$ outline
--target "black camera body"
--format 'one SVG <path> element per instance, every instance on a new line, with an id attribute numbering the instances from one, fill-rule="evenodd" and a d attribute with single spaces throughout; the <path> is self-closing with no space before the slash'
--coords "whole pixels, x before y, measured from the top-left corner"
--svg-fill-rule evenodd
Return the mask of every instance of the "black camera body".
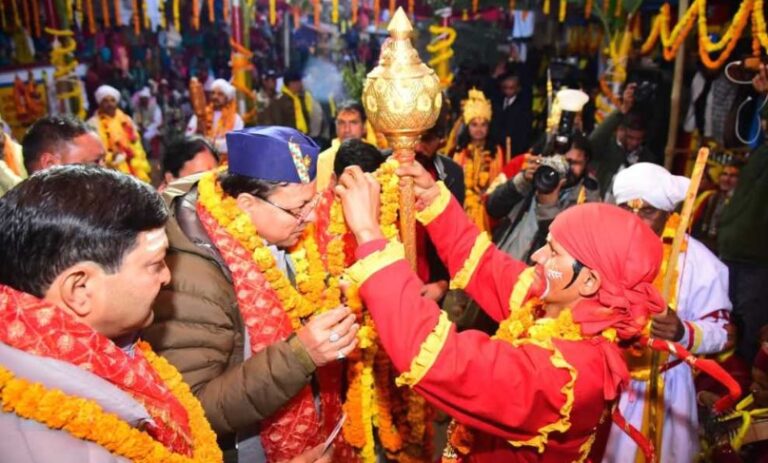
<path id="1" fill-rule="evenodd" d="M 535 188 L 539 193 L 548 194 L 554 191 L 559 184 L 562 178 L 566 178 L 569 174 L 570 168 L 570 164 L 563 154 L 556 154 L 541 158 L 541 164 L 535 172 L 533 178 L 533 183 Z"/>
<path id="2" fill-rule="evenodd" d="M 635 89 L 634 94 L 635 103 L 639 105 L 644 105 L 653 101 L 655 97 L 655 95 L 657 88 L 657 84 L 646 80 L 638 83 Z"/>

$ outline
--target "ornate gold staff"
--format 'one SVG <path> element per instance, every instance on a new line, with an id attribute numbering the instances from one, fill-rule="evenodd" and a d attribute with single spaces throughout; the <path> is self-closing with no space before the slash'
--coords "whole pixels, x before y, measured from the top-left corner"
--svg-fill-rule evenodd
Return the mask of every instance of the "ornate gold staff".
<path id="1" fill-rule="evenodd" d="M 673 240 L 672 246 L 667 264 L 667 270 L 663 282 L 662 296 L 665 301 L 669 301 L 672 289 L 677 283 L 674 278 L 676 274 L 675 270 L 692 214 L 694 205 L 702 177 L 704 173 L 710 152 L 708 148 L 702 147 L 698 153 L 691 176 L 691 181 L 688 188 L 681 213 L 681 218 Z M 657 462 L 660 456 L 662 430 L 657 428 L 658 411 L 657 407 L 660 397 L 658 384 L 660 373 L 660 351 L 652 351 L 651 358 L 649 393 L 649 438 L 654 445 Z"/>
<path id="2" fill-rule="evenodd" d="M 363 87 L 363 103 L 368 119 L 375 130 L 384 134 L 397 160 L 404 165 L 414 162 L 415 155 L 414 148 L 422 132 L 432 127 L 438 118 L 442 102 L 438 77 L 434 71 L 423 63 L 410 41 L 409 37 L 413 30 L 411 24 L 401 6 L 393 16 L 388 27 L 390 36 L 382 46 L 379 64 L 368 74 Z M 401 192 L 400 201 L 400 225 L 401 235 L 410 264 L 415 270 L 416 260 L 414 193 L 412 178 L 406 178 L 406 183 Z"/>

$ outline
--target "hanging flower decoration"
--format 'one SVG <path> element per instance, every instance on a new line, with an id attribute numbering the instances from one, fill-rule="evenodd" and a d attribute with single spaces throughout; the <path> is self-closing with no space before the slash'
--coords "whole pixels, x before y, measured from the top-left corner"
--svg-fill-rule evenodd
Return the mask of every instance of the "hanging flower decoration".
<path id="1" fill-rule="evenodd" d="M 706 0 L 695 0 L 670 32 L 671 15 L 669 4 L 663 5 L 658 15 L 653 20 L 651 31 L 641 47 L 641 54 L 648 54 L 652 51 L 660 38 L 663 50 L 663 56 L 665 60 L 672 60 L 690 32 L 697 25 L 699 55 L 702 62 L 709 69 L 718 69 L 728 60 L 740 38 L 748 22 L 752 18 L 752 29 L 763 47 L 768 51 L 768 38 L 765 33 L 765 24 L 763 6 L 763 0 L 744 0 L 740 5 L 731 23 L 718 41 L 713 42 L 708 35 Z M 720 52 L 719 56 L 715 59 L 710 58 L 710 53 Z"/>

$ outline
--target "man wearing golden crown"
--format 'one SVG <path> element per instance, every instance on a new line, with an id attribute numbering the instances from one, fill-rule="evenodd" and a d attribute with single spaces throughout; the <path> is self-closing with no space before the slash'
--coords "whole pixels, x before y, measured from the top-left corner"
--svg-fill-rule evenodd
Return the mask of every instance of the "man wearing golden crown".
<path id="1" fill-rule="evenodd" d="M 108 85 L 102 85 L 95 91 L 95 97 L 99 106 L 94 114 L 87 122 L 98 131 L 100 137 L 107 151 L 106 162 L 107 166 L 132 175 L 146 182 L 150 181 L 151 166 L 148 162 L 141 140 L 141 135 L 132 119 L 117 107 L 120 100 L 120 91 Z"/>
<path id="2" fill-rule="evenodd" d="M 167 461 L 220 462 L 223 458 L 202 408 L 176 370 L 137 338 L 140 330 L 152 321 L 151 303 L 161 286 L 168 283 L 171 276 L 164 262 L 167 242 L 164 226 L 169 215 L 161 198 L 150 186 L 126 175 L 94 166 L 72 165 L 51 167 L 31 176 L 0 199 L 0 313 L 0 435 L 0 460 L 17 463 L 37 463 L 54 461 L 64 463 L 141 461 L 158 463 Z"/>
<path id="3" fill-rule="evenodd" d="M 464 208 L 471 219 L 481 230 L 490 231 L 491 224 L 484 205 L 486 193 L 491 183 L 501 172 L 504 165 L 504 156 L 501 147 L 493 143 L 489 138 L 489 125 L 491 121 L 492 113 L 491 102 L 487 100 L 482 92 L 475 89 L 471 89 L 466 100 L 462 101 L 463 109 L 463 121 L 465 125 L 465 130 L 459 137 L 459 150 L 453 158 L 464 170 L 466 194 L 464 204 Z"/>
<path id="4" fill-rule="evenodd" d="M 226 456 L 253 462 L 265 455 L 268 461 L 284 461 L 323 442 L 341 416 L 340 390 L 341 364 L 335 360 L 344 358 L 355 348 L 358 326 L 348 308 L 339 308 L 340 293 L 337 282 L 329 280 L 312 231 L 319 196 L 314 184 L 318 147 L 308 136 L 288 127 L 258 127 L 228 133 L 229 163 L 226 169 L 189 177 L 169 185 L 165 195 L 172 216 L 166 228 L 171 242 L 166 260 L 174 276 L 172 282 L 161 291 L 155 303 L 156 322 L 145 331 L 148 341 L 180 370 L 202 404 Z"/>

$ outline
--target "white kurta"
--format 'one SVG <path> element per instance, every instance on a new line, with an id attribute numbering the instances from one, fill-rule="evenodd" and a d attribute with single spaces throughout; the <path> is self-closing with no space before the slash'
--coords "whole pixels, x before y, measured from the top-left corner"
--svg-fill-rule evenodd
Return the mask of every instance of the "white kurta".
<path id="1" fill-rule="evenodd" d="M 215 149 L 220 153 L 226 153 L 228 152 L 225 135 L 221 135 L 212 140 L 211 141 Z M 198 119 L 196 115 L 193 115 L 189 121 L 186 130 L 186 134 L 189 136 L 193 135 L 197 133 Z M 244 128 L 244 122 L 239 114 L 235 114 L 235 120 L 232 129 L 229 131 L 236 130 L 240 130 Z M 212 124 L 215 128 L 221 116 L 221 111 L 214 111 Z"/>
<path id="2" fill-rule="evenodd" d="M 693 353 L 700 354 L 716 353 L 722 350 L 728 337 L 724 327 L 728 320 L 717 312 L 723 310 L 730 312 L 732 307 L 728 295 L 728 269 L 699 241 L 688 236 L 688 249 L 679 257 L 678 300 L 678 315 L 686 327 L 686 332 L 680 343 Z M 664 393 L 665 405 L 661 457 L 661 463 L 683 463 L 692 462 L 699 449 L 696 395 L 691 368 L 684 362 L 662 374 L 665 382 Z M 619 408 L 629 424 L 641 430 L 647 382 L 632 380 L 628 388 L 621 394 Z M 603 461 L 615 463 L 634 462 L 637 446 L 631 438 L 615 424 L 611 430 Z"/>

